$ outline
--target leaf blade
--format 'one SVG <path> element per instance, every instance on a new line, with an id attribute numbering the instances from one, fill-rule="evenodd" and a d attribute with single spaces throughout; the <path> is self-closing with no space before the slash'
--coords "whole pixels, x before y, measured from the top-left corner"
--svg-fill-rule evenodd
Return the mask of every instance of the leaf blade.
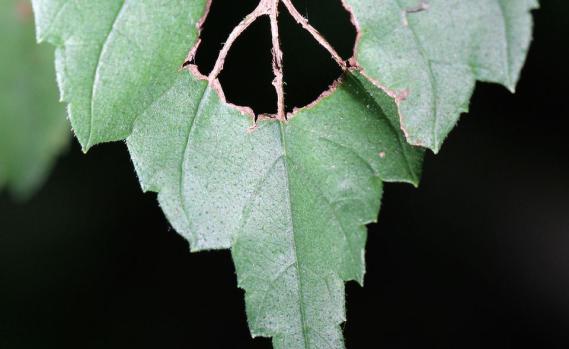
<path id="1" fill-rule="evenodd" d="M 196 82 L 192 76 L 184 76 L 173 94 L 138 120 L 127 142 L 140 178 L 145 188 L 159 191 L 160 204 L 178 231 L 188 238 L 194 250 L 231 248 L 237 271 L 239 283 L 246 291 L 246 301 L 252 334 L 274 336 L 275 347 L 286 342 L 287 347 L 312 348 L 322 341 L 321 332 L 337 347 L 344 346 L 339 324 L 345 320 L 344 307 L 343 281 L 352 280 L 362 282 L 365 270 L 363 256 L 366 237 L 365 224 L 375 220 L 379 206 L 383 179 L 413 182 L 419 175 L 422 151 L 410 148 L 380 109 L 360 108 L 361 100 L 372 97 L 360 87 L 367 80 L 360 76 L 349 77 L 336 93 L 312 109 L 306 109 L 288 123 L 263 122 L 252 132 L 247 131 L 253 120 L 224 104 L 206 82 L 198 82 L 205 93 L 194 90 Z M 189 130 L 176 131 L 185 126 L 165 121 L 160 115 L 187 121 L 187 112 L 198 117 L 185 124 L 193 124 L 195 132 L 189 137 Z M 171 146 L 165 146 L 173 156 L 170 160 L 174 165 L 166 165 L 163 154 L 156 155 L 156 149 L 165 148 L 159 144 L 173 139 L 179 150 L 174 152 Z M 412 174 L 397 158 L 403 158 L 402 144 L 415 161 Z M 351 118 L 359 119 L 348 131 L 338 126 Z M 334 222 L 334 228 L 319 230 L 316 226 L 327 221 Z M 322 181 L 317 188 L 306 192 L 306 184 Z M 378 90 L 392 105 L 385 109 L 396 113 L 395 103 Z M 166 168 L 173 169 L 170 180 L 161 175 Z M 378 142 L 376 135 L 379 130 L 388 135 Z M 315 149 L 316 158 L 309 156 L 305 149 Z M 315 137 L 321 131 L 328 133 L 328 138 Z M 313 275 L 326 271 L 324 280 Z M 331 296 L 322 297 L 323 291 L 329 288 Z M 190 103 L 193 108 L 181 107 L 178 103 Z M 337 105 L 351 105 L 357 112 Z M 287 285 L 270 286 L 285 280 Z M 172 186 L 179 179 L 186 183 Z M 283 138 L 289 142 L 288 153 Z"/>
<path id="2" fill-rule="evenodd" d="M 536 0 L 510 1 L 498 0 L 468 1 L 442 0 L 428 0 L 428 9 L 415 13 L 405 13 L 420 1 L 391 0 L 378 3 L 366 1 L 352 1 L 350 5 L 360 26 L 362 36 L 358 49 L 358 61 L 369 76 L 393 90 L 407 91 L 408 97 L 400 103 L 401 124 L 411 144 L 426 147 L 438 153 L 445 138 L 458 121 L 460 114 L 467 111 L 476 80 L 498 83 L 514 90 L 529 47 L 532 24 L 530 10 L 537 8 Z"/>
<path id="3" fill-rule="evenodd" d="M 128 136 L 135 120 L 154 100 L 160 97 L 177 78 L 177 71 L 171 67 L 181 65 L 197 36 L 196 25 L 204 9 L 205 1 L 168 0 L 154 1 L 125 1 L 105 0 L 96 2 L 84 0 L 71 1 L 61 0 L 33 0 L 38 26 L 38 37 L 41 42 L 46 41 L 57 46 L 56 56 L 62 99 L 69 103 L 71 124 L 85 152 L 95 144 L 123 139 Z M 146 86 L 142 90 L 137 86 Z"/>

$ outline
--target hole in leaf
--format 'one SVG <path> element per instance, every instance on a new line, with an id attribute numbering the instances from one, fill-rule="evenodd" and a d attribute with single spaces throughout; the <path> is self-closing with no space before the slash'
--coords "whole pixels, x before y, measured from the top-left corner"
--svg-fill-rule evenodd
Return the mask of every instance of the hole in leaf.
<path id="1" fill-rule="evenodd" d="M 219 77 L 226 98 L 230 103 L 242 106 L 250 106 L 257 113 L 275 114 L 277 110 L 277 97 L 275 89 L 271 83 L 274 77 L 272 69 L 271 38 L 266 34 L 271 32 L 269 18 L 265 16 L 260 18 L 239 37 L 235 43 L 235 50 L 231 50 L 225 62 L 224 67 Z M 250 47 L 250 50 L 237 49 L 240 47 Z"/>
<path id="2" fill-rule="evenodd" d="M 283 65 L 286 97 L 285 101 L 286 111 L 290 112 L 293 108 L 307 105 L 314 101 L 325 91 L 341 76 L 342 70 L 331 57 L 327 50 L 323 47 L 306 31 L 300 26 L 296 22 L 281 4 L 279 21 L 281 33 L 281 44 L 283 52 Z"/>
<path id="3" fill-rule="evenodd" d="M 357 33 L 356 29 L 351 21 L 350 13 L 346 9 L 340 0 L 291 0 L 296 8 L 304 17 L 308 19 L 309 23 L 319 31 L 322 35 L 335 49 L 343 59 L 347 60 L 353 56 Z"/>
<path id="4" fill-rule="evenodd" d="M 213 68 L 222 47 L 231 32 L 247 14 L 253 11 L 258 4 L 259 0 L 216 0 L 211 3 L 209 13 L 200 34 L 201 42 L 194 61 L 199 69 L 200 73 L 207 76 Z"/>
<path id="5" fill-rule="evenodd" d="M 263 13 L 255 15 L 255 20 L 242 30 L 238 30 L 238 35 L 233 42 L 229 39 L 231 34 L 246 16 L 263 5 L 275 2 L 263 0 L 213 0 L 208 14 L 200 34 L 201 41 L 190 64 L 194 64 L 202 76 L 214 76 L 218 78 L 227 102 L 237 105 L 251 108 L 256 115 L 276 115 L 279 111 L 278 96 L 278 83 L 274 86 L 275 76 L 279 74 L 279 65 L 273 70 L 273 46 L 270 15 L 273 6 L 269 4 Z M 278 6 L 278 23 L 279 45 L 282 52 L 282 68 L 284 99 L 284 106 L 280 112 L 290 113 L 315 101 L 341 76 L 346 62 L 353 56 L 357 33 L 348 11 L 343 5 L 341 0 L 290 0 L 294 9 L 287 8 L 282 0 Z M 316 39 L 314 34 L 297 22 L 302 17 L 306 18 L 309 25 L 330 44 L 332 52 Z M 230 48 L 220 69 L 213 71 L 225 45 Z M 296 19 L 291 13 L 297 11 Z"/>

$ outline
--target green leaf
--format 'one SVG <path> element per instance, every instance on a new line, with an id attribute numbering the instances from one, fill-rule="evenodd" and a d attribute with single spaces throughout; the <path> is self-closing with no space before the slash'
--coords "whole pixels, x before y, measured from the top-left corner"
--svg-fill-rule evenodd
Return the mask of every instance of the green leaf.
<path id="1" fill-rule="evenodd" d="M 411 144 L 428 147 L 437 153 L 445 138 L 455 125 L 461 113 L 467 111 L 476 80 L 499 83 L 514 91 L 530 43 L 532 22 L 530 10 L 538 7 L 537 0 L 431 0 L 422 2 L 426 10 L 414 13 L 407 13 L 409 9 L 418 9 L 419 0 L 354 1 L 350 4 L 360 26 L 362 36 L 358 51 L 358 61 L 368 75 L 384 84 L 390 89 L 408 93 L 408 97 L 400 103 L 401 123 Z"/>
<path id="2" fill-rule="evenodd" d="M 375 221 L 380 202 L 383 181 L 402 181 L 417 183 L 423 153 L 408 146 L 398 129 L 396 107 L 392 100 L 356 73 L 348 78 L 335 93 L 313 108 L 307 109 L 285 125 L 279 122 L 262 122 L 256 130 L 248 132 L 252 120 L 223 103 L 212 88 L 190 76 L 184 75 L 137 120 L 128 145 L 144 189 L 159 191 L 160 204 L 176 229 L 187 237 L 194 250 L 232 248 L 240 286 L 247 291 L 246 300 L 249 321 L 253 335 L 273 336 L 277 348 L 315 348 L 325 346 L 342 347 L 342 338 L 338 324 L 344 321 L 344 299 L 343 280 L 363 281 L 364 269 L 365 224 Z"/>
<path id="3" fill-rule="evenodd" d="M 196 26 L 204 12 L 206 0 L 140 0 L 135 2 L 111 0 L 35 0 L 38 38 L 57 45 L 56 59 L 63 100 L 69 103 L 70 119 L 80 142 L 86 151 L 97 143 L 125 139 L 144 190 L 157 192 L 160 205 L 175 229 L 189 240 L 192 250 L 231 248 L 240 286 L 246 290 L 246 307 L 252 335 L 271 336 L 276 348 L 340 348 L 344 347 L 340 325 L 345 320 L 344 281 L 352 280 L 363 283 L 366 224 L 375 221 L 379 209 L 383 183 L 397 181 L 418 184 L 423 151 L 408 144 L 401 129 L 398 102 L 406 122 L 410 106 L 421 112 L 425 107 L 413 102 L 415 86 L 420 96 L 432 92 L 424 74 L 414 63 L 423 56 L 412 53 L 419 39 L 408 41 L 411 30 L 419 27 L 419 16 L 430 16 L 427 11 L 408 15 L 409 27 L 404 26 L 403 7 L 389 7 L 390 1 L 352 1 L 356 17 L 363 31 L 356 68 L 345 70 L 343 81 L 331 94 L 297 113 L 289 121 L 265 120 L 255 125 L 253 119 L 241 110 L 226 104 L 217 92 L 217 80 L 210 75 L 209 82 L 179 68 L 197 39 Z M 461 27 L 431 40 L 441 46 L 466 45 L 462 33 L 470 19 L 477 19 L 480 31 L 496 19 L 462 12 L 460 1 L 440 0 L 432 3 L 435 10 L 443 3 L 457 10 L 456 25 Z M 444 111 L 459 112 L 455 104 L 466 105 L 457 80 L 473 80 L 465 68 L 447 72 L 456 86 L 445 95 L 439 90 L 435 96 L 445 103 Z M 387 34 L 401 31 L 406 33 L 390 53 L 373 44 L 372 39 L 395 40 Z M 406 100 L 393 99 L 386 93 L 406 88 L 410 94 Z M 464 67 L 463 57 L 450 50 L 457 66 Z M 416 113 L 423 124 L 430 124 L 429 113 Z M 389 85 L 385 93 L 370 77 Z M 508 68 L 516 74 L 519 69 L 513 62 Z M 448 25 L 430 20 L 429 26 Z"/>
<path id="4" fill-rule="evenodd" d="M 128 1 L 106 0 L 89 1 L 85 0 L 33 0 L 38 40 L 51 42 L 56 45 L 56 63 L 63 101 L 69 102 L 69 117 L 76 135 L 85 150 L 98 143 L 125 139 L 130 133 L 135 119 L 161 95 L 169 90 L 179 76 L 179 67 L 197 36 L 195 25 L 204 12 L 204 1 L 174 0 L 160 0 Z"/>
<path id="5" fill-rule="evenodd" d="M 63 105 L 58 103 L 55 76 L 53 66 L 53 48 L 45 46 L 40 47 L 35 43 L 34 36 L 33 16 L 30 2 L 21 0 L 5 0 L 0 2 L 0 96 L 0 190 L 5 186 L 17 197 L 26 197 L 43 182 L 55 158 L 67 143 L 69 136 L 68 126 Z"/>

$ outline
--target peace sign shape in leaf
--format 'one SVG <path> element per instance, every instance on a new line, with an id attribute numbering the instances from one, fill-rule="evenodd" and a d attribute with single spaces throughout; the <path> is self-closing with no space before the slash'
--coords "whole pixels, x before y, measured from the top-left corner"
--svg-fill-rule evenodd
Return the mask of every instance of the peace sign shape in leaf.
<path id="1" fill-rule="evenodd" d="M 193 250 L 231 248 L 240 286 L 246 290 L 246 304 L 251 334 L 271 337 L 276 348 L 342 348 L 344 344 L 339 325 L 345 320 L 344 281 L 363 281 L 366 224 L 374 221 L 379 209 L 383 182 L 418 183 L 423 151 L 408 144 L 401 129 L 400 118 L 410 141 L 436 149 L 468 101 L 475 78 L 505 82 L 513 86 L 529 43 L 531 1 L 470 1 L 437 0 L 414 9 L 412 2 L 385 0 L 343 1 L 346 11 L 351 11 L 360 35 L 356 56 L 345 61 L 309 21 L 303 18 L 290 0 L 260 0 L 256 8 L 231 31 L 209 76 L 200 75 L 193 61 L 196 46 L 204 15 L 211 4 L 203 0 L 149 0 L 129 1 L 107 0 L 34 0 L 39 41 L 47 40 L 57 46 L 56 64 L 63 99 L 69 103 L 70 121 L 85 151 L 97 143 L 125 139 L 144 190 L 157 191 L 160 204 L 174 228 L 188 239 Z M 218 78 L 235 40 L 260 17 L 270 19 L 276 114 L 254 117 L 249 109 L 227 104 Z M 282 60 L 279 38 L 279 11 L 284 9 L 331 55 L 343 71 L 343 78 L 309 107 L 287 113 Z M 182 63 L 190 72 L 178 69 Z"/>

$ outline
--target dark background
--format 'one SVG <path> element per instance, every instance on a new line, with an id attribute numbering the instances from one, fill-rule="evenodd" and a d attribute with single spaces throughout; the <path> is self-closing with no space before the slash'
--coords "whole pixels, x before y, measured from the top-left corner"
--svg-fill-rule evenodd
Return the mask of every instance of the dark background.
<path id="1" fill-rule="evenodd" d="M 387 185 L 379 223 L 370 227 L 367 255 L 368 270 L 364 289 L 352 283 L 347 285 L 348 321 L 344 328 L 348 348 L 568 348 L 569 342 L 569 146 L 566 127 L 568 66 L 565 51 L 569 36 L 567 21 L 569 6 L 566 0 L 545 0 L 536 15 L 535 39 L 516 96 L 499 86 L 478 84 L 469 115 L 465 115 L 437 157 L 428 154 L 420 189 L 398 184 Z M 190 254 L 188 244 L 170 228 L 152 194 L 142 194 L 124 144 L 118 143 L 96 147 L 85 157 L 75 143 L 58 164 L 45 187 L 28 202 L 18 204 L 5 195 L 0 196 L 0 348 L 270 348 L 270 341 L 263 339 L 250 340 L 245 317 L 243 292 L 237 288 L 234 270 L 228 251 Z"/>

